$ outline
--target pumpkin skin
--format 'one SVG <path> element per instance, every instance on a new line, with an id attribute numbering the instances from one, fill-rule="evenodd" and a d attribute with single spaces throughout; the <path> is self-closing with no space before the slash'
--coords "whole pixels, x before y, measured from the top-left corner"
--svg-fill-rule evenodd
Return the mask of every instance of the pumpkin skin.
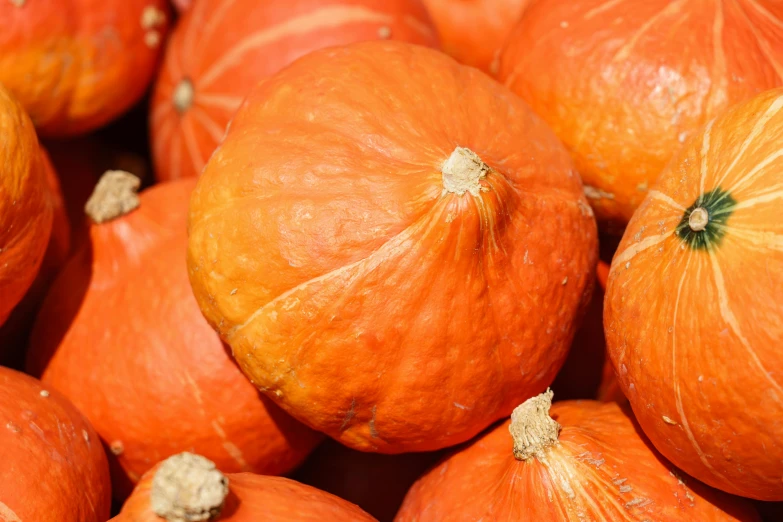
<path id="1" fill-rule="evenodd" d="M 184 15 L 174 31 L 167 48 L 162 71 L 156 84 L 151 109 L 150 123 L 155 176 L 161 180 L 198 176 L 212 153 L 222 139 L 227 125 L 248 92 L 261 80 L 275 73 L 303 55 L 321 48 L 381 38 L 390 38 L 428 46 L 437 46 L 437 37 L 421 0 L 292 0 L 281 4 L 277 2 L 203 0 Z"/>
<path id="2" fill-rule="evenodd" d="M 573 155 L 599 222 L 612 226 L 625 225 L 673 154 L 708 121 L 733 105 L 764 91 L 781 85 L 783 70 L 783 3 L 771 0 L 720 0 L 714 2 L 655 0 L 645 2 L 593 0 L 554 0 L 532 4 L 512 32 L 502 56 L 499 78 L 532 106 L 534 110 L 548 122 Z"/>
<path id="3" fill-rule="evenodd" d="M 183 13 L 188 10 L 192 7 L 192 0 L 171 0 L 175 8 L 179 13 Z"/>
<path id="4" fill-rule="evenodd" d="M 41 151 L 33 125 L 19 103 L 0 84 L 0 138 L 4 146 L 0 149 L 0 163 L 3 169 L 0 178 L 0 326 L 4 323 L 13 308 L 21 300 L 36 276 L 44 256 L 52 229 L 53 211 L 50 192 L 47 184 L 46 161 Z"/>
<path id="5" fill-rule="evenodd" d="M 27 370 L 66 395 L 91 421 L 109 449 L 115 498 L 124 499 L 144 472 L 164 458 L 190 448 L 207 455 L 227 471 L 255 471 L 272 474 L 286 473 L 302 460 L 321 438 L 294 420 L 257 392 L 245 379 L 199 311 L 191 291 L 184 262 L 188 200 L 195 180 L 183 180 L 153 187 L 142 194 L 139 209 L 110 221 L 90 226 L 90 241 L 71 259 L 56 280 L 37 317 L 28 354 Z"/>
<path id="6" fill-rule="evenodd" d="M 191 283 L 203 314 L 231 347 L 235 358 L 251 381 L 292 415 L 354 449 L 384 453 L 434 450 L 467 440 L 551 382 L 565 358 L 580 314 L 590 297 L 597 254 L 595 222 L 567 153 L 549 130 L 521 100 L 482 73 L 429 48 L 396 42 L 368 42 L 312 53 L 259 85 L 237 114 L 225 139 L 206 167 L 190 202 L 188 264 Z"/>
<path id="7" fill-rule="evenodd" d="M 425 0 L 425 4 L 428 9 L 437 30 L 444 51 L 462 63 L 473 66 L 494 75 L 498 70 L 500 51 L 514 26 L 531 0 Z"/>
<path id="8" fill-rule="evenodd" d="M 749 502 L 723 494 L 680 474 L 674 467 L 659 456 L 640 432 L 631 417 L 616 404 L 591 401 L 563 401 L 551 406 L 551 416 L 562 427 L 555 443 L 525 460 L 517 460 L 514 455 L 515 444 L 509 432 L 510 420 L 499 425 L 465 447 L 456 451 L 420 478 L 409 491 L 395 522 L 447 522 L 484 520 L 491 521 L 581 522 L 587 520 L 606 522 L 646 521 L 673 522 L 692 520 L 701 522 L 758 521 L 758 515 Z"/>
<path id="9" fill-rule="evenodd" d="M 39 0 L 26 2 L 17 0 L 0 3 L 0 24 L 4 29 L 0 38 L 0 81 L 20 100 L 42 135 L 71 135 L 90 131 L 110 121 L 126 110 L 142 96 L 155 72 L 168 27 L 169 7 L 166 0 L 114 0 L 99 2 L 92 0 Z"/>
<path id="10" fill-rule="evenodd" d="M 667 168 L 630 223 L 611 265 L 605 304 L 605 320 L 608 348 L 620 384 L 646 434 L 661 453 L 683 470 L 706 483 L 729 492 L 763 500 L 783 500 L 783 390 L 779 385 L 783 362 L 779 348 L 783 335 L 783 260 L 778 252 L 783 230 L 779 201 L 783 164 L 779 152 L 783 139 L 783 90 L 777 88 L 726 112 L 691 140 Z"/>
<path id="11" fill-rule="evenodd" d="M 93 428 L 72 404 L 60 394 L 31 377 L 7 368 L 0 367 L 0 483 L 0 519 L 7 521 L 77 520 L 81 522 L 104 522 L 110 515 L 111 495 L 108 464 L 99 439 Z"/>

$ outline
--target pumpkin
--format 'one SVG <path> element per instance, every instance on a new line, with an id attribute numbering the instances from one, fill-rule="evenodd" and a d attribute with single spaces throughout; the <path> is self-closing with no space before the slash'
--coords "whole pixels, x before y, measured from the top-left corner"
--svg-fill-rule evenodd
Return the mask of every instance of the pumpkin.
<path id="1" fill-rule="evenodd" d="M 295 417 L 354 449 L 387 453 L 434 450 L 465 441 L 551 383 L 565 357 L 580 314 L 590 297 L 597 251 L 595 222 L 567 153 L 547 127 L 518 98 L 484 74 L 429 48 L 397 42 L 367 42 L 312 53 L 257 86 L 235 117 L 227 136 L 204 170 L 190 203 L 188 261 L 191 284 L 203 314 L 229 345 L 242 370 L 256 386 Z"/>
<path id="2" fill-rule="evenodd" d="M 33 125 L 19 103 L 0 84 L 0 139 L 3 145 L 0 149 L 0 163 L 3 169 L 0 178 L 0 326 L 4 323 L 13 308 L 23 297 L 35 278 L 42 262 L 52 228 L 53 212 L 51 196 L 47 184 L 46 161 L 39 145 Z"/>
<path id="3" fill-rule="evenodd" d="M 171 0 L 175 8 L 180 14 L 188 10 L 192 7 L 192 0 Z"/>
<path id="4" fill-rule="evenodd" d="M 639 431 L 632 418 L 616 404 L 591 401 L 567 401 L 551 404 L 552 392 L 548 391 L 526 401 L 515 410 L 510 419 L 484 434 L 469 445 L 456 451 L 420 478 L 408 493 L 395 522 L 518 521 L 555 522 L 609 521 L 618 522 L 633 521 L 678 522 L 688 520 L 703 522 L 758 521 L 758 514 L 749 502 L 716 491 L 682 474 L 659 456 Z"/>
<path id="5" fill-rule="evenodd" d="M 0 520 L 11 522 L 23 521 L 76 520 L 80 522 L 104 522 L 109 517 L 111 498 L 108 464 L 100 440 L 90 424 L 68 400 L 55 391 L 29 376 L 0 366 L 0 485 Z"/>
<path id="6" fill-rule="evenodd" d="M 295 471 L 292 478 L 300 482 L 327 492 L 354 503 L 381 522 L 392 522 L 409 488 L 421 474 L 443 456 L 441 451 L 395 455 L 361 452 L 348 448 L 331 439 L 326 439 L 307 459 L 304 464 Z"/>
<path id="7" fill-rule="evenodd" d="M 688 0 L 651 0 L 646 2 L 594 0 L 553 0 L 531 4 L 513 30 L 501 58 L 499 78 L 533 107 L 550 125 L 572 153 L 599 221 L 613 227 L 626 224 L 672 155 L 707 122 L 732 105 L 783 83 L 783 3 L 771 0 L 747 0 L 703 2 Z"/>
<path id="8" fill-rule="evenodd" d="M 218 520 L 225 522 L 370 522 L 375 520 L 356 506 L 330 494 L 282 477 L 263 476 L 250 473 L 222 474 L 212 462 L 201 456 L 190 453 L 180 453 L 169 458 L 145 474 L 138 486 L 112 522 L 179 522 L 185 520 Z"/>
<path id="9" fill-rule="evenodd" d="M 531 0 L 424 0 L 438 33 L 444 51 L 462 63 L 476 67 L 492 74 L 497 74 L 500 51 L 514 26 Z"/>
<path id="10" fill-rule="evenodd" d="M 622 391 L 628 397 L 641 426 L 661 453 L 686 472 L 715 487 L 744 496 L 765 500 L 783 500 L 783 380 L 783 359 L 779 348 L 783 338 L 783 261 L 783 222 L 780 209 L 783 135 L 783 88 L 764 93 L 722 115 L 687 143 L 664 172 L 628 226 L 610 270 L 605 307 L 605 323 L 609 351 Z"/>
<path id="11" fill-rule="evenodd" d="M 437 37 L 421 0 L 294 0 L 283 3 L 277 2 L 202 0 L 186 13 L 177 25 L 167 48 L 162 71 L 156 84 L 152 101 L 150 120 L 155 177 L 162 180 L 199 175 L 208 159 L 223 137 L 227 124 L 248 92 L 256 83 L 280 70 L 297 58 L 317 49 L 372 39 L 389 38 L 430 46 L 437 46 Z"/>
<path id="12" fill-rule="evenodd" d="M 168 5 L 166 0 L 112 0 L 100 2 L 85 0 L 38 1 L 12 0 L 0 3 L 0 27 L 4 28 L 0 42 L 0 81 L 20 100 L 43 135 L 71 135 L 95 129 L 120 115 L 142 96 L 154 74 L 168 26 Z"/>
<path id="13" fill-rule="evenodd" d="M 200 313 L 190 289 L 185 264 L 187 202 L 194 184 L 193 179 L 155 186 L 137 197 L 138 178 L 115 170 L 103 176 L 86 207 L 93 223 L 89 241 L 67 264 L 55 282 L 37 318 L 28 353 L 28 371 L 66 395 L 89 418 L 109 449 L 116 498 L 125 498 L 141 475 L 162 459 L 189 448 L 209 456 L 227 471 L 255 471 L 272 474 L 285 473 L 299 463 L 320 439 L 261 396 L 242 375 Z"/>

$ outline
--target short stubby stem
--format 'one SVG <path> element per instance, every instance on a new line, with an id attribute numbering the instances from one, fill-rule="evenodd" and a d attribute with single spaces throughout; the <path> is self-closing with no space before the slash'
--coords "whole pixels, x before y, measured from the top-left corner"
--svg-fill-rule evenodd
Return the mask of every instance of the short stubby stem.
<path id="1" fill-rule="evenodd" d="M 188 78 L 183 78 L 176 86 L 173 92 L 172 99 L 175 108 L 179 114 L 182 114 L 188 110 L 193 104 L 195 93 L 195 89 L 192 81 Z"/>
<path id="2" fill-rule="evenodd" d="M 219 516 L 229 491 L 228 480 L 216 467 L 213 462 L 201 456 L 185 452 L 173 456 L 165 460 L 154 474 L 150 496 L 151 506 L 154 513 L 168 522 L 185 522 L 214 520 Z"/>
<path id="3" fill-rule="evenodd" d="M 695 232 L 699 232 L 705 230 L 709 222 L 709 212 L 705 208 L 701 207 L 696 207 L 691 213 L 688 219 L 688 224 L 691 230 Z"/>
<path id="4" fill-rule="evenodd" d="M 467 148 L 461 147 L 457 147 L 443 164 L 441 169 L 444 191 L 460 195 L 462 195 L 468 192 L 474 196 L 479 196 L 482 189 L 480 181 L 485 178 L 491 169 L 477 154 Z"/>
<path id="5" fill-rule="evenodd" d="M 546 392 L 527 400 L 512 412 L 509 430 L 514 441 L 513 453 L 516 459 L 525 461 L 531 458 L 542 456 L 545 450 L 557 443 L 560 430 L 560 425 L 553 419 L 549 415 L 553 394 L 552 390 L 547 390 Z"/>
<path id="6" fill-rule="evenodd" d="M 121 217 L 139 207 L 140 201 L 137 192 L 141 184 L 140 179 L 134 175 L 124 171 L 110 170 L 103 174 L 85 206 L 85 212 L 94 223 L 99 224 Z"/>

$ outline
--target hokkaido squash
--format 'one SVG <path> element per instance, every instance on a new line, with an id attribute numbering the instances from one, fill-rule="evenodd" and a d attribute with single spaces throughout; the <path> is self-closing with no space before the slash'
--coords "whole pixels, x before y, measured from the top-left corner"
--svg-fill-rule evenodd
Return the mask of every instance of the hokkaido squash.
<path id="1" fill-rule="evenodd" d="M 111 0 L 98 2 L 90 0 L 9 0 L 0 3 L 0 81 L 20 100 L 43 135 L 69 135 L 86 132 L 105 124 L 122 113 L 141 97 L 153 77 L 166 34 L 169 16 L 167 0 Z"/>
<path id="2" fill-rule="evenodd" d="M 764 500 L 783 500 L 783 357 L 780 348 L 783 338 L 783 218 L 780 205 L 783 182 L 783 88 L 766 92 L 722 115 L 689 141 L 664 172 L 628 226 L 611 266 L 605 305 L 605 320 L 608 348 L 620 384 L 646 434 L 661 453 L 686 472 L 711 485 L 736 494 Z"/>
<path id="3" fill-rule="evenodd" d="M 620 226 L 626 224 L 672 155 L 707 122 L 732 105 L 783 83 L 783 3 L 773 0 L 720 0 L 705 2 L 690 0 L 552 0 L 532 3 L 509 38 L 502 57 L 499 78 L 533 107 L 552 127 L 572 153 L 599 222 Z"/>
<path id="4" fill-rule="evenodd" d="M 202 0 L 186 13 L 177 25 L 167 48 L 162 71 L 155 86 L 150 119 L 154 167 L 157 178 L 162 180 L 197 176 L 224 135 L 226 127 L 247 93 L 256 83 L 280 70 L 297 58 L 317 49 L 367 40 L 388 38 L 432 46 L 437 45 L 437 37 L 421 0 L 292 0 L 281 2 Z"/>
<path id="5" fill-rule="evenodd" d="M 438 33 L 444 51 L 462 63 L 476 67 L 492 74 L 497 73 L 500 51 L 513 27 L 531 0 L 424 0 Z"/>
<path id="6" fill-rule="evenodd" d="M 0 84 L 0 163 L 2 170 L 0 177 L 0 326 L 4 323 L 13 308 L 23 297 L 35 278 L 44 256 L 52 229 L 53 215 L 52 202 L 47 184 L 46 161 L 41 151 L 35 131 L 29 118 L 19 103 Z"/>
<path id="7" fill-rule="evenodd" d="M 257 86 L 236 116 L 223 143 L 210 160 L 190 201 L 188 263 L 191 283 L 204 316 L 230 346 L 241 368 L 256 386 L 298 419 L 355 449 L 385 453 L 433 450 L 465 441 L 550 383 L 567 354 L 578 316 L 590 298 L 597 253 L 595 221 L 567 153 L 547 127 L 517 97 L 479 71 L 428 48 L 397 42 L 367 42 L 312 53 Z"/>
<path id="8" fill-rule="evenodd" d="M 185 520 L 216 520 L 227 522 L 375 522 L 373 518 L 354 505 L 330 494 L 285 478 L 257 475 L 249 473 L 222 474 L 210 460 L 191 453 L 182 453 L 169 458 L 146 473 L 120 512 L 111 522 L 179 522 Z"/>
<path id="9" fill-rule="evenodd" d="M 28 355 L 28 371 L 66 395 L 89 418 L 109 449 L 116 498 L 123 499 L 145 471 L 167 456 L 190 449 L 209 456 L 227 471 L 255 471 L 272 474 L 284 473 L 299 463 L 320 439 L 260 395 L 242 375 L 200 313 L 190 289 L 185 263 L 187 202 L 195 181 L 189 180 L 156 186 L 137 196 L 138 179 L 124 172 L 110 172 L 103 177 L 86 207 L 93 221 L 89 241 L 66 265 L 48 295 L 37 318 Z"/>
<path id="10" fill-rule="evenodd" d="M 103 522 L 109 518 L 111 495 L 108 465 L 100 440 L 90 424 L 69 401 L 55 391 L 29 376 L 0 366 L 0 479 L 0 520 L 11 522 L 28 521 L 60 521 Z"/>
<path id="11" fill-rule="evenodd" d="M 395 522 L 517 521 L 554 522 L 581 522 L 586 521 L 617 522 L 644 521 L 667 522 L 696 521 L 702 522 L 759 521 L 758 514 L 749 502 L 718 492 L 684 475 L 658 455 L 638 429 L 632 417 L 615 404 L 590 401 L 566 401 L 551 405 L 552 392 L 548 391 L 523 403 L 513 413 L 511 418 L 448 457 L 418 480 L 409 492 Z"/>

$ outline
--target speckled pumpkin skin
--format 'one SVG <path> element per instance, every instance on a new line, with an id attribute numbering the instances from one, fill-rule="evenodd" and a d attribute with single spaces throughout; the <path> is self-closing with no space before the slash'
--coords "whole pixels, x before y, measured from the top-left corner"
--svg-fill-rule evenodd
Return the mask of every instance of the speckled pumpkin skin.
<path id="1" fill-rule="evenodd" d="M 688 143 L 665 171 L 632 219 L 611 265 L 605 304 L 605 321 L 608 349 L 620 384 L 646 434 L 665 457 L 686 472 L 715 487 L 737 494 L 764 500 L 783 500 L 783 356 L 780 349 L 783 337 L 783 212 L 780 205 L 783 182 L 783 89 L 769 91 L 727 112 Z M 707 229 L 695 233 L 688 225 L 693 204 L 709 210 Z"/>
<path id="2" fill-rule="evenodd" d="M 356 449 L 389 453 L 436 449 L 465 441 L 550 383 L 565 357 L 575 329 L 575 319 L 590 298 L 597 255 L 596 224 L 567 153 L 548 128 L 517 97 L 484 74 L 425 47 L 395 42 L 371 42 L 314 52 L 258 86 L 233 121 L 226 139 L 209 161 L 190 202 L 188 263 L 191 282 L 203 314 L 230 346 L 244 373 L 265 393 L 298 419 Z M 492 169 L 474 195 L 446 192 L 441 168 L 458 145 L 472 150 Z"/>
<path id="3" fill-rule="evenodd" d="M 531 4 L 513 31 L 501 59 L 499 78 L 530 104 L 536 112 L 548 122 L 573 155 L 599 222 L 614 226 L 626 224 L 674 153 L 709 120 L 734 104 L 783 84 L 783 3 L 776 0 L 644 0 L 551 0 Z"/>
<path id="4" fill-rule="evenodd" d="M 496 521 L 575 522 L 593 521 L 610 522 L 677 522 L 688 521 L 711 522 L 758 522 L 758 514 L 749 502 L 723 494 L 681 474 L 652 448 L 630 416 L 614 403 L 604 404 L 594 401 L 567 401 L 553 404 L 550 414 L 561 426 L 558 443 L 546 450 L 544 457 L 521 461 L 515 459 L 508 420 L 465 447 L 458 450 L 420 478 L 408 494 L 394 522 L 472 522 L 480 520 Z"/>
<path id="5" fill-rule="evenodd" d="M 62 395 L 29 376 L 0 366 L 0 468 L 0 520 L 11 522 L 55 521 L 105 522 L 110 515 L 111 495 L 108 464 L 100 439 L 92 427 L 77 409 Z"/>
<path id="6" fill-rule="evenodd" d="M 87 132 L 108 122 L 122 113 L 142 96 L 154 74 L 165 39 L 170 17 L 167 0 L 4 0 L 0 5 L 0 80 L 21 102 L 42 135 L 70 135 Z"/>

